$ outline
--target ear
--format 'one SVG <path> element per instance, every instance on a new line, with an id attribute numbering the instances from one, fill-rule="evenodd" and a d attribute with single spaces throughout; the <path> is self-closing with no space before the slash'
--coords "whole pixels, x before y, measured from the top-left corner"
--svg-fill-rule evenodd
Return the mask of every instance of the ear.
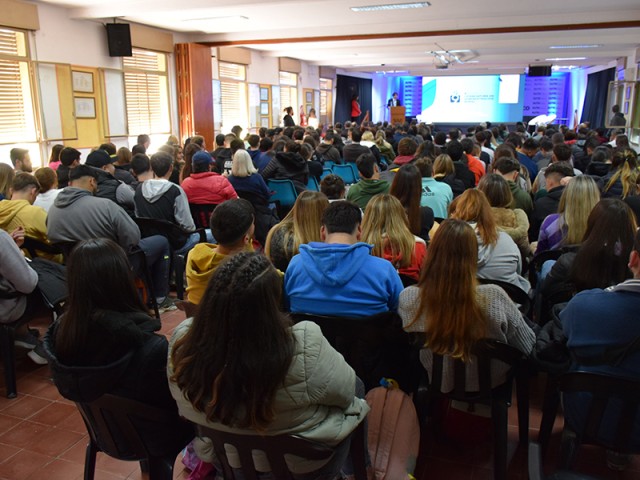
<path id="1" fill-rule="evenodd" d="M 359 223 L 356 232 L 356 237 L 358 241 L 360 241 L 362 233 L 362 227 Z"/>
<path id="2" fill-rule="evenodd" d="M 322 242 L 325 242 L 326 240 L 327 234 L 326 229 L 324 225 L 322 225 L 320 231 L 320 237 Z"/>
<path id="3" fill-rule="evenodd" d="M 634 277 L 635 276 L 640 273 L 640 254 L 637 250 L 633 250 L 630 254 L 629 262 L 628 266 L 630 270 L 634 273 Z"/>

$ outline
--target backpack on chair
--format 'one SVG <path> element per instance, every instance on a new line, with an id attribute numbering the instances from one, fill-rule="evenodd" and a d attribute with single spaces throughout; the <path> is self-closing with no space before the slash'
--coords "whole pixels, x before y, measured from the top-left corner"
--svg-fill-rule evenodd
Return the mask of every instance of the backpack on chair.
<path id="1" fill-rule="evenodd" d="M 368 416 L 368 448 L 374 470 L 374 480 L 401 480 L 412 479 L 419 450 L 420 436 L 420 429 L 417 414 L 411 398 L 390 381 L 383 381 L 387 386 L 375 387 L 367 393 L 366 398 L 371 410 Z"/>

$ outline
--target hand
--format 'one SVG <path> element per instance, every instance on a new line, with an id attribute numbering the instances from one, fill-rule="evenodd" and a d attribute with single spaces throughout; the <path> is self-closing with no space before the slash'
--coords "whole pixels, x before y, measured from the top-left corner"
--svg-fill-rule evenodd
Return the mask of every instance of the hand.
<path id="1" fill-rule="evenodd" d="M 17 227 L 12 233 L 11 231 L 11 236 L 14 241 L 18 247 L 22 247 L 23 243 L 24 245 L 24 240 L 25 232 L 23 227 Z"/>
<path id="2" fill-rule="evenodd" d="M 575 177 L 567 176 L 565 177 L 564 177 L 560 180 L 560 184 L 564 186 L 568 185 L 568 183 Z"/>

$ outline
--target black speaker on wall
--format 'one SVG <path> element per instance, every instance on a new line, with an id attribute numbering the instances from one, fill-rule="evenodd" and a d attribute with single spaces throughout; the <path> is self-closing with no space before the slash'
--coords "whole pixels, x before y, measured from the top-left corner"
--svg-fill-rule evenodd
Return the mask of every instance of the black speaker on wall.
<path id="1" fill-rule="evenodd" d="M 552 69 L 551 65 L 530 65 L 528 69 L 528 76 L 547 77 L 552 75 Z"/>
<path id="2" fill-rule="evenodd" d="M 130 29 L 130 25 L 125 23 L 111 23 L 106 25 L 108 42 L 109 54 L 112 57 L 132 56 L 132 49 Z"/>

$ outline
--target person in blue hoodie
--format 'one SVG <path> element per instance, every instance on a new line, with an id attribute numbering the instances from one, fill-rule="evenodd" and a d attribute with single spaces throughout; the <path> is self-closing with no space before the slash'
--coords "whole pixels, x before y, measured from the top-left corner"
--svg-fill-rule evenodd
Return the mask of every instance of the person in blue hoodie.
<path id="1" fill-rule="evenodd" d="M 361 232 L 361 211 L 357 205 L 348 201 L 333 202 L 325 211 L 322 218 L 321 237 L 323 241 L 300 245 L 300 253 L 293 257 L 285 273 L 285 297 L 291 312 L 351 317 L 365 317 L 388 311 L 397 311 L 399 295 L 403 286 L 398 274 L 392 264 L 388 261 L 371 255 L 372 245 L 359 241 Z"/>

